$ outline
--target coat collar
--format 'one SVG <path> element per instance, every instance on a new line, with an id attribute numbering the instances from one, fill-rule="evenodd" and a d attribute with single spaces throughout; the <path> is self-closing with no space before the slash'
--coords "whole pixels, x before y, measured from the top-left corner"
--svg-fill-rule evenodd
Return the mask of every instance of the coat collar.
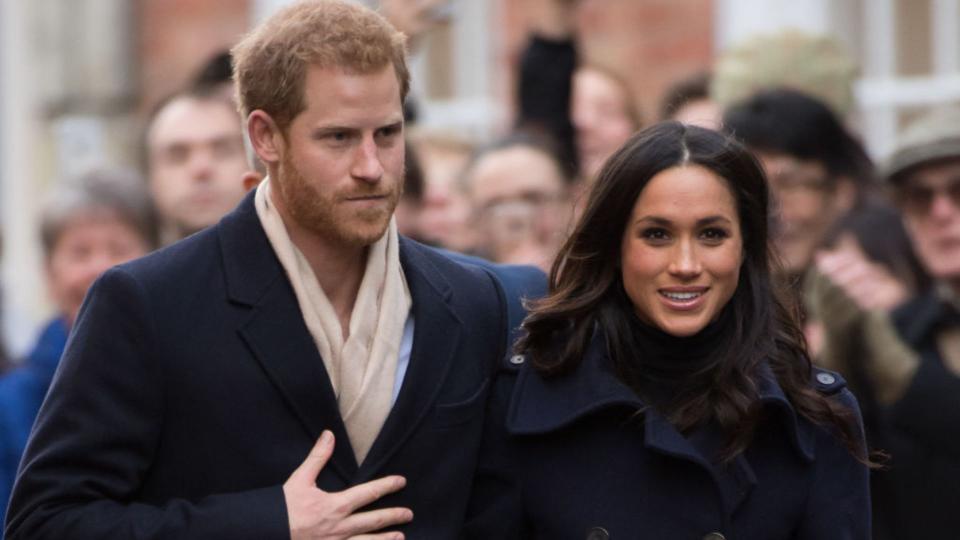
<path id="1" fill-rule="evenodd" d="M 709 426 L 684 436 L 662 415 L 654 409 L 645 407 L 644 402 L 612 373 L 602 332 L 596 332 L 581 363 L 570 375 L 544 380 L 528 364 L 521 370 L 508 412 L 506 429 L 514 435 L 534 435 L 557 431 L 599 411 L 618 407 L 643 412 L 644 446 L 654 452 L 695 463 L 708 473 L 717 487 L 727 516 L 732 516 L 749 495 L 757 482 L 757 477 L 745 454 L 741 452 L 727 467 L 717 467 L 705 457 L 703 450 L 719 450 L 724 441 L 721 433 Z M 760 400 L 766 405 L 777 410 L 790 435 L 792 444 L 802 460 L 812 462 L 814 449 L 812 426 L 807 422 L 800 422 L 768 365 L 764 363 L 761 367 L 757 383 Z"/>
<path id="2" fill-rule="evenodd" d="M 250 315 L 238 330 L 241 337 L 313 440 L 325 429 L 330 429 L 338 439 L 330 465 L 346 482 L 363 481 L 357 478 L 372 477 L 410 434 L 429 409 L 436 397 L 450 365 L 461 335 L 461 323 L 448 305 L 453 289 L 423 253 L 424 248 L 403 238 L 400 243 L 401 264 L 413 299 L 411 311 L 415 322 L 414 341 L 409 364 L 399 396 L 370 452 L 362 465 L 356 463 L 339 411 L 335 395 L 316 346 L 306 327 L 293 291 L 259 221 L 251 192 L 234 211 L 223 219 L 218 227 L 228 298 L 231 302 L 250 309 Z"/>
<path id="3" fill-rule="evenodd" d="M 646 404 L 628 387 L 616 378 L 612 371 L 603 333 L 596 331 L 581 363 L 568 375 L 545 380 L 528 365 L 520 372 L 511 401 L 507 421 L 507 428 L 512 434 L 527 435 L 542 434 L 560 430 L 587 416 L 602 410 L 619 407 L 635 410 L 645 410 L 645 444 L 669 454 L 690 455 L 690 443 L 655 409 L 646 409 Z M 757 379 L 759 398 L 765 405 L 777 411 L 779 420 L 787 427 L 794 448 L 803 460 L 809 462 L 814 459 L 814 431 L 809 422 L 801 421 L 777 381 L 769 365 L 764 362 L 760 367 Z"/>
<path id="4" fill-rule="evenodd" d="M 892 319 L 906 342 L 913 347 L 918 347 L 923 343 L 932 339 L 939 326 L 955 316 L 956 308 L 953 308 L 951 302 L 944 299 L 942 293 L 935 287 L 916 297 L 894 311 L 892 315 Z"/>

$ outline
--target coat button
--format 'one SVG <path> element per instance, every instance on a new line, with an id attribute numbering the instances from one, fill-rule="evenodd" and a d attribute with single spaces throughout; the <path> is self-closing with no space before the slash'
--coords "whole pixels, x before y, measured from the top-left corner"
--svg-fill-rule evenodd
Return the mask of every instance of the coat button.
<path id="1" fill-rule="evenodd" d="M 593 527 L 587 532 L 586 540 L 609 540 L 610 536 L 607 530 L 601 527 Z"/>
<path id="2" fill-rule="evenodd" d="M 525 361 L 525 356 L 521 354 L 516 354 L 518 355 L 513 355 L 509 360 L 510 363 L 514 365 L 520 365 L 524 363 Z"/>
<path id="3" fill-rule="evenodd" d="M 726 540 L 724 535 L 718 532 L 713 532 L 706 534 L 703 538 L 703 540 Z"/>
<path id="4" fill-rule="evenodd" d="M 836 378 L 832 375 L 828 373 L 821 372 L 816 375 L 817 381 L 825 385 L 831 385 L 836 382 Z"/>

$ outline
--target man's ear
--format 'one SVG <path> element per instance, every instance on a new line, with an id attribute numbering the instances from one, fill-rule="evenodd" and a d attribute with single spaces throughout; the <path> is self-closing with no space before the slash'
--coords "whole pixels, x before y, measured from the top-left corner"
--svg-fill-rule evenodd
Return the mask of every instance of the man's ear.
<path id="1" fill-rule="evenodd" d="M 251 112 L 247 119 L 247 132 L 254 151 L 261 160 L 267 165 L 279 162 L 284 143 L 281 131 L 271 116 L 267 113 L 259 109 Z"/>
<path id="2" fill-rule="evenodd" d="M 264 175 L 257 171 L 248 171 L 243 175 L 242 180 L 243 190 L 246 192 L 257 187 L 263 179 Z"/>

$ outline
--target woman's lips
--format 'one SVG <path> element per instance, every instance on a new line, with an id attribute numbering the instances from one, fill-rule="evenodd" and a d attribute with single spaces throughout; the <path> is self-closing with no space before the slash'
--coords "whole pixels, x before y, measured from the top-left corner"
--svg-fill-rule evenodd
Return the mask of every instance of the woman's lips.
<path id="1" fill-rule="evenodd" d="M 662 288 L 657 291 L 663 303 L 668 307 L 675 310 L 686 311 L 698 309 L 702 305 L 705 300 L 705 295 L 709 289 L 708 287 L 675 287 L 673 288 Z"/>

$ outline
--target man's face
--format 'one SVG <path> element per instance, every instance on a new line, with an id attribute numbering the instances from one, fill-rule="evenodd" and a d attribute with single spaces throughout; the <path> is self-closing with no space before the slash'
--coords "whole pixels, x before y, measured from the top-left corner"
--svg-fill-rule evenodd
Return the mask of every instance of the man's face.
<path id="1" fill-rule="evenodd" d="M 786 271 L 792 274 L 803 273 L 811 263 L 814 252 L 819 247 L 831 225 L 849 208 L 851 201 L 845 196 L 838 196 L 836 181 L 832 181 L 822 163 L 810 160 L 800 160 L 787 154 L 755 152 L 762 164 L 768 179 L 772 195 L 776 202 L 778 210 L 774 241 Z"/>
<path id="2" fill-rule="evenodd" d="M 923 166 L 916 169 L 904 178 L 898 190 L 898 200 L 904 216 L 904 221 L 918 255 L 928 272 L 936 279 L 944 280 L 960 291 L 960 159 Z"/>
<path id="3" fill-rule="evenodd" d="M 491 152 L 482 157 L 474 166 L 469 179 L 471 199 L 483 236 L 483 248 L 494 261 L 533 264 L 548 268 L 563 239 L 572 209 L 567 203 L 566 186 L 560 170 L 553 160 L 541 151 L 527 146 L 519 145 Z"/>
<path id="4" fill-rule="evenodd" d="M 148 132 L 148 140 L 150 188 L 162 221 L 180 236 L 185 236 L 215 223 L 242 200 L 244 191 L 241 179 L 247 168 L 242 139 L 239 115 L 225 102 L 215 99 L 206 100 L 183 96 L 172 101 L 157 114 Z"/>
<path id="5" fill-rule="evenodd" d="M 401 195 L 404 160 L 403 119 L 398 82 L 393 67 L 387 64 L 383 69 L 367 74 L 348 72 L 338 68 L 309 67 L 305 80 L 305 108 L 288 126 L 281 151 L 274 201 L 287 223 L 335 246 L 359 246 L 371 244 L 383 235 Z"/>

